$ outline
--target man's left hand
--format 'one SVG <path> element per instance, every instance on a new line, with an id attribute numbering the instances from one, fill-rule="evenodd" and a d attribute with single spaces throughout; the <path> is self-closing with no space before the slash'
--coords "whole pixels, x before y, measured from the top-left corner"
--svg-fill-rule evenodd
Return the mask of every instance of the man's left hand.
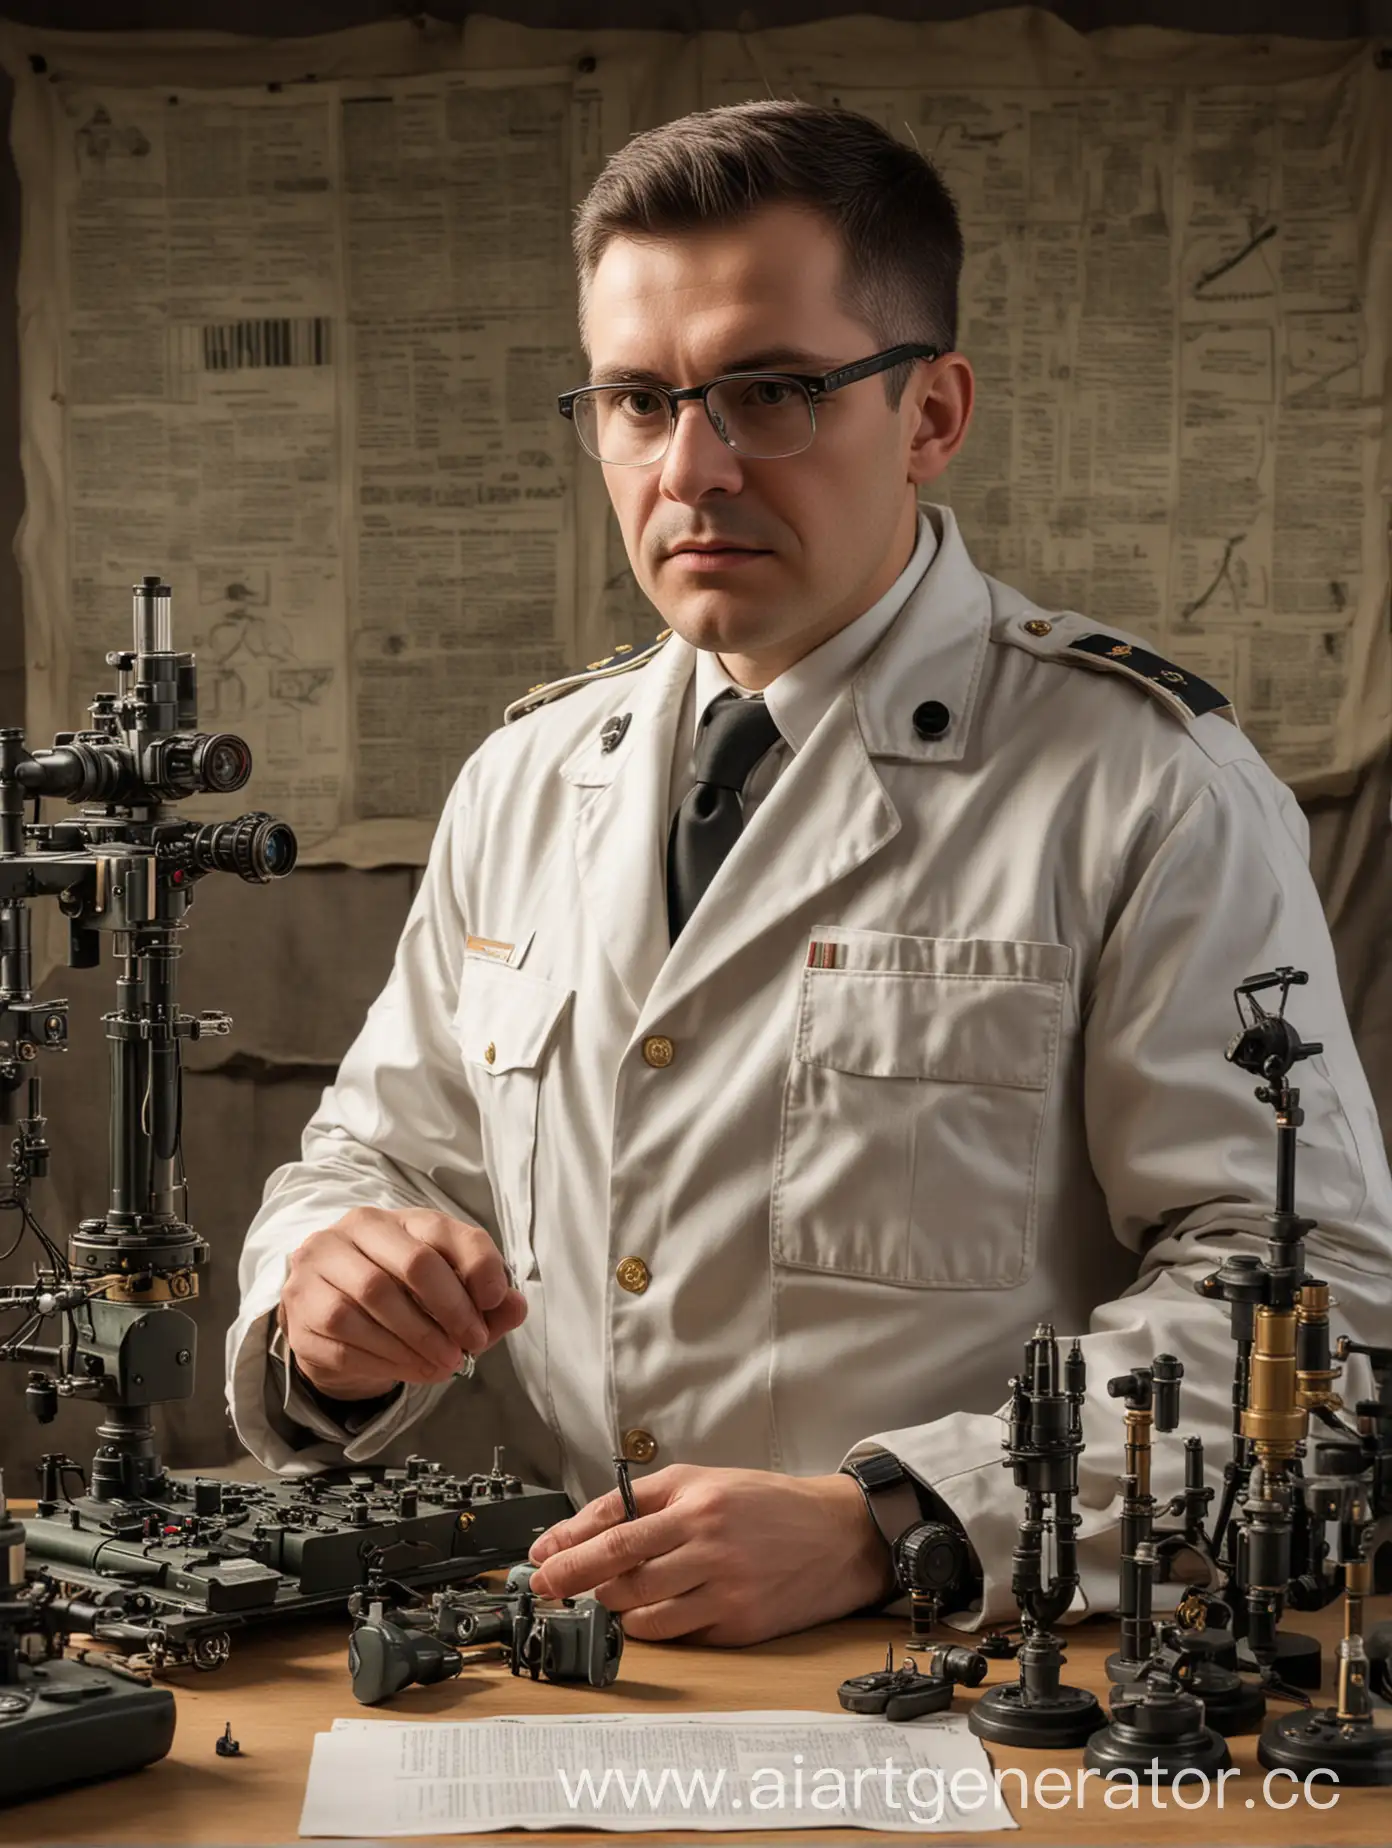
<path id="1" fill-rule="evenodd" d="M 591 1592 L 609 1609 L 622 1615 L 627 1635 L 646 1642 L 679 1638 L 720 1646 L 747 1645 L 833 1619 L 893 1593 L 894 1581 L 889 1552 L 852 1477 L 842 1474 L 799 1478 L 771 1472 L 676 1464 L 633 1481 L 640 1518 L 628 1522 L 617 1488 L 537 1537 L 528 1556 L 541 1566 L 531 1583 L 539 1597 L 566 1597 Z"/>

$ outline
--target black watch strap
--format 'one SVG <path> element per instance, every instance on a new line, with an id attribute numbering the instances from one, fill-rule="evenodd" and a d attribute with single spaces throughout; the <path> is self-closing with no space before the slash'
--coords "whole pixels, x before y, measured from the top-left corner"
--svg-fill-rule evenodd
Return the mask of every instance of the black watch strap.
<path id="1" fill-rule="evenodd" d="M 891 1452 L 879 1451 L 845 1464 L 842 1469 L 858 1482 L 872 1518 L 890 1549 L 902 1591 L 910 1588 L 903 1583 L 901 1539 L 923 1523 L 936 1522 L 961 1538 L 961 1570 L 959 1583 L 942 1587 L 942 1609 L 964 1608 L 979 1593 L 981 1580 L 978 1564 L 962 1523 L 940 1495 L 917 1478 Z"/>
<path id="2" fill-rule="evenodd" d="M 923 1517 L 917 1483 L 898 1458 L 888 1451 L 880 1451 L 845 1464 L 843 1469 L 855 1479 L 863 1494 L 870 1514 L 887 1546 L 893 1549 L 900 1535 Z"/>

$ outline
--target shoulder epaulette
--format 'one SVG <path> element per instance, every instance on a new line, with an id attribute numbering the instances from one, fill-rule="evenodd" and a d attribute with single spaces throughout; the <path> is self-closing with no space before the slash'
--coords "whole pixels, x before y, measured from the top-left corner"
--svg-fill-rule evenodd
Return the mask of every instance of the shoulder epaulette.
<path id="1" fill-rule="evenodd" d="M 509 723 L 562 697 L 579 687 L 600 679 L 614 677 L 643 665 L 657 653 L 673 632 L 665 628 L 652 642 L 640 648 L 632 644 L 619 644 L 609 657 L 590 663 L 582 670 L 548 683 L 539 683 L 506 707 L 503 717 L 504 723 Z"/>
<path id="2" fill-rule="evenodd" d="M 1043 658 L 1125 676 L 1186 722 L 1212 712 L 1237 723 L 1230 698 L 1198 675 L 1177 666 L 1128 637 L 1092 629 L 1077 615 L 1066 614 L 1050 617 L 1013 618 L 1000 634 L 1002 638 Z"/>

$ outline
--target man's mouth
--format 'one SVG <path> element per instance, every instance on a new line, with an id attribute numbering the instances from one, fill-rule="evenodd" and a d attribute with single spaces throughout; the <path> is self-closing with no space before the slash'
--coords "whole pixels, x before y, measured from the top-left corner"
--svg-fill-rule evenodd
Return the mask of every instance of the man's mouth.
<path id="1" fill-rule="evenodd" d="M 739 545 L 712 543 L 702 543 L 679 546 L 668 554 L 669 558 L 689 561 L 693 564 L 705 564 L 709 565 L 767 556 L 767 550 Z"/>

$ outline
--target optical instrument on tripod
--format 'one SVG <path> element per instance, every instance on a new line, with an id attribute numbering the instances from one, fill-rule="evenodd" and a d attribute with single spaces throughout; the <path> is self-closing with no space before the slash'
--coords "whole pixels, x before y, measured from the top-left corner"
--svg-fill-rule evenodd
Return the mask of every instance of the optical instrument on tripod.
<path id="1" fill-rule="evenodd" d="M 406 1536 L 419 1546 L 411 1583 L 445 1585 L 524 1557 L 535 1534 L 572 1511 L 564 1494 L 528 1486 L 497 1468 L 462 1479 L 419 1457 L 400 1470 L 374 1468 L 265 1483 L 225 1483 L 171 1474 L 157 1451 L 153 1408 L 192 1397 L 198 1334 L 190 1310 L 210 1248 L 189 1222 L 182 1151 L 184 1042 L 230 1031 L 225 1013 L 181 1011 L 176 980 L 187 917 L 204 879 L 221 872 L 260 886 L 290 874 L 299 851 L 291 828 L 262 811 L 200 824 L 173 806 L 192 795 L 233 796 L 251 777 L 251 752 L 240 737 L 198 732 L 196 662 L 173 647 L 170 588 L 151 576 L 134 587 L 134 646 L 106 656 L 118 686 L 94 697 L 89 729 L 60 734 L 49 749 L 28 750 L 22 729 L 0 728 L 0 1122 L 12 1130 L 7 1190 L 0 1199 L 41 1251 L 32 1282 L 0 1285 L 0 1311 L 17 1317 L 0 1335 L 0 1357 L 30 1365 L 26 1404 L 41 1424 L 51 1422 L 61 1400 L 90 1403 L 99 1414 L 96 1451 L 87 1469 L 55 1451 L 43 1460 L 37 1516 L 26 1525 L 29 1572 L 71 1588 L 66 1611 L 84 1617 L 96 1642 L 126 1652 L 128 1666 L 218 1668 L 240 1627 L 313 1610 L 343 1609 L 370 1551 Z M 96 968 L 106 938 L 116 967 L 116 1005 L 104 1015 L 110 1072 L 109 1193 L 105 1212 L 82 1221 L 61 1247 L 42 1227 L 31 1198 L 51 1159 L 38 1062 L 68 1046 L 68 1002 L 35 996 L 32 905 L 51 899 L 67 922 L 69 965 Z M 0 1755 L 12 1762 L 52 1719 L 30 1676 L 12 1677 L 0 1710 Z M 99 1766 L 120 1756 L 103 1719 L 115 1702 L 74 1706 L 65 1746 L 68 1762 Z M 35 1633 L 29 1599 L 4 1634 Z M 47 1635 L 61 1635 L 54 1597 L 45 1598 Z M 66 800 L 64 818 L 43 820 L 44 800 Z M 0 1662 L 19 1660 L 0 1640 Z"/>

